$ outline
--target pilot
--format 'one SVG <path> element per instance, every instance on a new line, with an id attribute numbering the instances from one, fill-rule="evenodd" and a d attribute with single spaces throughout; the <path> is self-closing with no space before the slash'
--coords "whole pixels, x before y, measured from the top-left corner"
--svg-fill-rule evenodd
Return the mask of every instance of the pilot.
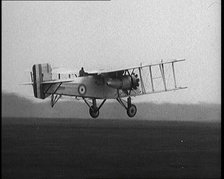
<path id="1" fill-rule="evenodd" d="M 80 76 L 85 76 L 89 74 L 85 72 L 83 66 L 79 72 L 79 76 L 82 77 Z"/>

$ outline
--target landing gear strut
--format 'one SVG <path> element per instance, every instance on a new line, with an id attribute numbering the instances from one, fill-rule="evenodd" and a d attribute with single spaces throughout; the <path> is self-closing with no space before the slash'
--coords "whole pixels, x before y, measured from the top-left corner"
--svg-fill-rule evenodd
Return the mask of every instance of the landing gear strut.
<path id="1" fill-rule="evenodd" d="M 89 107 L 89 113 L 92 118 L 97 118 L 99 115 L 99 111 L 103 104 L 105 103 L 106 99 L 104 99 L 101 103 L 99 107 L 97 107 L 97 103 L 95 98 L 92 99 L 92 105 L 90 105 L 88 101 L 84 98 L 83 99 L 85 102 Z"/>
<path id="2" fill-rule="evenodd" d="M 131 99 L 130 95 L 127 99 L 127 102 L 123 100 L 119 97 L 117 99 L 118 102 L 126 109 L 128 117 L 129 116 L 130 117 L 134 117 L 136 115 L 137 111 L 137 107 L 133 104 L 131 104 Z M 127 104 L 126 106 L 124 102 L 128 103 Z"/>

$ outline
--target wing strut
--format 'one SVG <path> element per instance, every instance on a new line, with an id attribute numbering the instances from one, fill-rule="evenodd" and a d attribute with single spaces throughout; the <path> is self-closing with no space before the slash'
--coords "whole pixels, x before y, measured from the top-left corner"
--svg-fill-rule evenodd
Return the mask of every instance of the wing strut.
<path id="1" fill-rule="evenodd" d="M 33 75 L 31 71 L 30 73 L 31 81 L 34 82 Z"/>
<path id="2" fill-rule="evenodd" d="M 159 64 L 161 75 L 163 80 L 164 86 L 165 91 L 167 91 L 166 82 L 164 68 L 164 64 L 162 63 L 160 64 Z"/>
<path id="3" fill-rule="evenodd" d="M 176 79 L 175 75 L 174 62 L 172 62 L 172 65 L 173 75 L 175 88 L 177 88 Z"/>
<path id="4" fill-rule="evenodd" d="M 152 70 L 150 65 L 149 68 L 150 77 L 152 89 L 153 93 L 154 91 L 154 87 L 152 75 Z"/>
<path id="5" fill-rule="evenodd" d="M 146 92 L 143 81 L 142 77 L 141 68 L 141 67 L 138 68 L 140 77 L 141 84 L 142 92 L 144 95 Z"/>

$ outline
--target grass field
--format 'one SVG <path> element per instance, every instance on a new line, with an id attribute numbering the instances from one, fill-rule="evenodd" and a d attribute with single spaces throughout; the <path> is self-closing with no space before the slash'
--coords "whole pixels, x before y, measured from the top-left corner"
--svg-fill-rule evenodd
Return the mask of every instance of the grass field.
<path id="1" fill-rule="evenodd" d="M 34 118 L 30 119 L 22 118 L 2 118 L 2 178 L 106 178 L 208 178 L 221 178 L 221 124 L 208 122 L 176 122 L 124 120 L 105 120 L 73 119 L 42 119 Z"/>

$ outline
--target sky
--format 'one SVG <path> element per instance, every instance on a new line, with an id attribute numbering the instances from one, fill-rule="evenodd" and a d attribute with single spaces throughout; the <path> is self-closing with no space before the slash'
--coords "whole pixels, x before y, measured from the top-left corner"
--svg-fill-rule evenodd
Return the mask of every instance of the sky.
<path id="1" fill-rule="evenodd" d="M 5 92 L 12 92 L 17 93 L 30 99 L 34 99 L 33 95 L 32 86 L 22 86 L 21 83 L 30 81 L 29 72 L 33 64 L 44 63 L 49 63 L 54 67 L 64 67 L 70 69 L 79 69 L 83 66 L 88 71 L 92 71 L 98 69 L 113 69 L 127 67 L 137 66 L 141 63 L 144 65 L 172 59 L 185 59 L 187 60 L 177 67 L 179 73 L 177 77 L 181 85 L 189 87 L 187 89 L 172 92 L 140 96 L 133 100 L 138 101 L 146 101 L 180 103 L 221 103 L 221 1 L 217 0 L 140 0 L 113 0 L 109 1 L 65 1 L 50 1 L 46 2 L 42 1 L 2 1 L 2 90 Z"/>

